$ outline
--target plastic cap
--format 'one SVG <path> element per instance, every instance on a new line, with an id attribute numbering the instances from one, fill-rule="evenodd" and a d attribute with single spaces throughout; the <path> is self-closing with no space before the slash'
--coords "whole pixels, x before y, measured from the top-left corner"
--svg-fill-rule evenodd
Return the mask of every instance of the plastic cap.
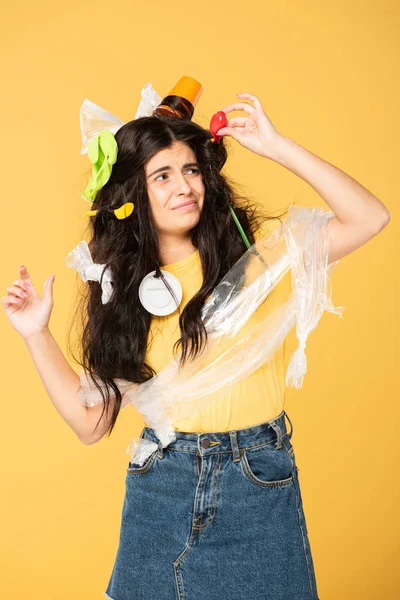
<path id="1" fill-rule="evenodd" d="M 168 94 L 168 96 L 173 95 L 187 99 L 191 104 L 195 107 L 203 89 L 203 87 L 198 81 L 191 77 L 187 76 L 182 76 L 176 85 L 172 89 Z"/>

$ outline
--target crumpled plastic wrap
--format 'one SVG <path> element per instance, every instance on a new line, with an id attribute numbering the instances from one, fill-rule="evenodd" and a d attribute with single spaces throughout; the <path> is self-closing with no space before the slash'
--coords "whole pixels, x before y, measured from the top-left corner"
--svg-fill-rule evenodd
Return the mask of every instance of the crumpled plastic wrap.
<path id="1" fill-rule="evenodd" d="M 87 154 L 89 142 L 97 136 L 102 130 L 108 130 L 114 134 L 126 123 L 112 113 L 102 108 L 98 105 L 86 98 L 80 108 L 80 125 L 82 141 L 81 155 Z M 151 82 L 147 82 L 141 90 L 141 99 L 134 117 L 136 119 L 145 116 L 152 116 L 154 109 L 158 107 L 162 100 L 161 96 L 153 89 Z"/>
<path id="2" fill-rule="evenodd" d="M 102 293 L 101 299 L 103 304 L 105 304 L 110 300 L 113 291 L 112 280 L 112 271 L 110 267 L 106 268 L 106 264 L 99 264 L 93 262 L 87 242 L 83 240 L 69 253 L 65 260 L 66 266 L 77 269 L 83 281 L 86 282 L 89 280 L 101 283 Z"/>
<path id="3" fill-rule="evenodd" d="M 305 349 L 308 335 L 317 325 L 325 309 L 342 317 L 343 308 L 332 305 L 329 279 L 339 260 L 328 265 L 329 237 L 325 227 L 335 213 L 317 208 L 298 207 L 291 205 L 285 222 L 259 240 L 245 252 L 214 289 L 203 307 L 202 318 L 208 334 L 207 346 L 203 353 L 179 369 L 179 353 L 153 378 L 140 384 L 121 379 L 115 380 L 123 395 L 123 407 L 132 404 L 154 430 L 160 441 L 158 445 L 142 438 L 134 438 L 127 449 L 132 461 L 140 465 L 160 446 L 164 448 L 176 438 L 173 422 L 174 411 L 179 406 L 180 419 L 213 403 L 215 391 L 228 388 L 246 377 L 272 358 L 290 331 L 295 325 L 299 345 L 289 362 L 285 383 L 289 387 L 301 388 L 307 368 Z M 267 311 L 268 303 L 264 301 L 290 268 L 292 277 L 292 293 L 289 300 L 271 312 Z M 85 405 L 92 406 L 102 401 L 101 393 L 82 371 L 80 397 Z"/>

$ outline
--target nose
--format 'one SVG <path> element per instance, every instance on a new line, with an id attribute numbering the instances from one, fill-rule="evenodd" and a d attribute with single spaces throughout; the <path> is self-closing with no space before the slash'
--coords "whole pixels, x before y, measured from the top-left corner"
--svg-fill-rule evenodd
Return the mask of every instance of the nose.
<path id="1" fill-rule="evenodd" d="M 178 193 L 185 194 L 189 193 L 191 191 L 191 187 L 187 181 L 183 174 L 178 174 L 176 182 L 177 180 L 176 186 Z"/>

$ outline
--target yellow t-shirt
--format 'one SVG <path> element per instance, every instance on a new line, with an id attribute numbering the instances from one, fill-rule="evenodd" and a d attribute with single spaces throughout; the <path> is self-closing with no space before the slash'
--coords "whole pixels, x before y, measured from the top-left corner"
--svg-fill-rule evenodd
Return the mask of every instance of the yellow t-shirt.
<path id="1" fill-rule="evenodd" d="M 178 405 L 174 413 L 173 425 L 176 430 L 187 432 L 218 432 L 249 427 L 272 419 L 279 415 L 284 408 L 285 395 L 284 368 L 285 340 L 272 358 L 249 376 L 242 379 L 228 389 L 223 389 L 214 393 L 211 401 L 207 398 L 207 407 L 181 419 Z M 160 317 L 152 316 L 146 360 L 158 373 L 173 359 L 172 347 L 180 337 L 179 314 L 177 310 L 169 315 Z M 183 294 L 180 311 L 201 287 L 203 278 L 199 250 L 195 252 L 181 260 L 162 267 L 162 269 L 174 274 L 181 283 Z M 262 318 L 288 300 L 291 290 L 291 274 L 289 270 L 249 320 L 256 323 L 255 319 Z M 265 227 L 255 235 L 255 239 L 259 238 L 262 232 L 266 231 Z M 201 405 L 201 397 L 197 402 Z"/>

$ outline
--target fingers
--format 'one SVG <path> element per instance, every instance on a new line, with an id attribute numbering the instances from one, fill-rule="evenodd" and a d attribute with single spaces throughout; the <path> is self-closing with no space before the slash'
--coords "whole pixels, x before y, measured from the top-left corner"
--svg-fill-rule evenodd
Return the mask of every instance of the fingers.
<path id="1" fill-rule="evenodd" d="M 9 296 L 5 296 L 1 297 L 1 302 L 3 306 L 6 310 L 10 305 L 21 305 L 24 301 L 24 299 L 18 296 L 8 295 Z"/>
<path id="2" fill-rule="evenodd" d="M 18 297 L 22 299 L 28 297 L 28 293 L 22 288 L 17 285 L 13 285 L 8 287 L 7 286 L 6 290 L 10 296 L 14 296 Z"/>
<path id="3" fill-rule="evenodd" d="M 14 281 L 12 285 L 6 288 L 8 295 L 1 298 L 2 305 L 6 308 L 11 304 L 16 305 L 22 304 L 25 299 L 29 296 L 28 290 L 33 287 L 26 267 L 23 265 L 19 268 L 20 272 L 21 278 Z"/>
<path id="4" fill-rule="evenodd" d="M 32 284 L 27 280 L 21 279 L 18 279 L 14 280 L 13 285 L 5 289 L 11 294 L 16 295 L 17 295 L 23 298 L 29 296 L 28 291 L 32 286 Z"/>
<path id="5" fill-rule="evenodd" d="M 25 291 L 29 289 L 32 285 L 29 281 L 21 279 L 15 279 L 17 280 L 13 281 L 13 285 L 20 288 L 25 290 Z"/>
<path id="6" fill-rule="evenodd" d="M 252 102 L 253 102 L 254 106 L 246 102 L 239 102 L 231 104 L 222 109 L 225 113 L 236 110 L 243 110 L 250 114 L 256 110 L 262 108 L 261 102 L 258 97 L 252 94 L 248 93 L 241 93 L 236 95 L 241 98 L 246 98 Z"/>
<path id="7" fill-rule="evenodd" d="M 229 135 L 234 139 L 240 143 L 243 138 L 245 130 L 245 127 L 225 127 L 218 130 L 218 135 L 221 136 Z"/>
<path id="8" fill-rule="evenodd" d="M 252 114 L 255 110 L 255 108 L 251 105 L 247 103 L 243 102 L 237 102 L 239 103 L 234 103 L 227 106 L 221 109 L 222 111 L 226 113 L 237 110 L 242 110 L 250 114 Z"/>
<path id="9" fill-rule="evenodd" d="M 21 280 L 22 278 L 25 282 L 26 280 L 33 285 L 28 271 L 26 266 L 25 265 L 21 265 L 19 269 Z"/>
<path id="10" fill-rule="evenodd" d="M 252 94 L 246 93 L 241 93 L 236 95 L 240 96 L 238 97 L 246 98 L 250 99 L 256 106 L 261 107 L 261 102 L 258 97 Z"/>
<path id="11" fill-rule="evenodd" d="M 227 127 L 233 127 L 238 126 L 242 127 L 245 126 L 246 123 L 248 119 L 247 117 L 233 117 L 228 120 L 228 124 Z"/>
<path id="12" fill-rule="evenodd" d="M 45 284 L 45 292 L 44 292 L 46 300 L 52 304 L 54 303 L 53 292 L 53 283 L 55 278 L 55 274 L 53 274 L 46 279 Z"/>

